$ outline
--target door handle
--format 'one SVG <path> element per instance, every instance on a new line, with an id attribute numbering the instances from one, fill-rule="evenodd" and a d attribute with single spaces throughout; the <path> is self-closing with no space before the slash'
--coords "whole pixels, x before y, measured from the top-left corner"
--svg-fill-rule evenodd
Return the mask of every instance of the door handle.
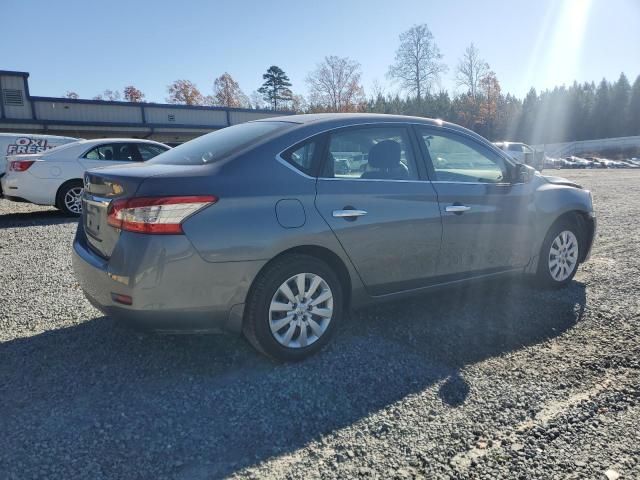
<path id="1" fill-rule="evenodd" d="M 450 205 L 445 208 L 446 212 L 449 212 L 457 214 L 461 214 L 470 210 L 471 210 L 471 207 L 464 205 Z"/>
<path id="2" fill-rule="evenodd" d="M 335 218 L 355 219 L 356 217 L 365 216 L 368 212 L 363 210 L 353 209 L 344 209 L 342 210 L 334 210 L 332 214 Z"/>

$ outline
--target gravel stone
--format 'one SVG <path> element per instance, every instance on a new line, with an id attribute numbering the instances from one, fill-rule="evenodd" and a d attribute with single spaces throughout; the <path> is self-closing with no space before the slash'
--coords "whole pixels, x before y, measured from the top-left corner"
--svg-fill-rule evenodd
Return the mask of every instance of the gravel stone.
<path id="1" fill-rule="evenodd" d="M 599 231 L 590 262 L 581 266 L 574 282 L 567 289 L 552 291 L 533 290 L 525 280 L 505 280 L 431 294 L 354 313 L 325 351 L 297 365 L 274 364 L 253 351 L 243 339 L 231 336 L 164 336 L 137 333 L 101 315 L 84 298 L 71 270 L 70 253 L 76 222 L 49 208 L 0 201 L 0 478 L 93 479 L 168 479 L 269 478 L 303 479 L 386 478 L 490 479 L 495 478 L 640 478 L 640 298 L 638 287 L 640 272 L 640 173 L 631 169 L 547 172 L 571 178 L 594 192 Z"/>

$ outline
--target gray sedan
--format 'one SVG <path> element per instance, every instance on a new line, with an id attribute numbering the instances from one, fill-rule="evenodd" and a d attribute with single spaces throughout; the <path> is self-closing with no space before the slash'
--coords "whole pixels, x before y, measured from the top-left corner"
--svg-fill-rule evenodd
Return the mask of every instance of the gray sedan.
<path id="1" fill-rule="evenodd" d="M 348 309 L 473 280 L 512 274 L 529 274 L 545 287 L 562 287 L 571 281 L 580 263 L 587 259 L 594 236 L 595 222 L 590 192 L 564 179 L 543 176 L 526 165 L 514 163 L 506 154 L 475 133 L 447 122 L 410 117 L 356 114 L 325 114 L 279 117 L 236 125 L 198 138 L 141 164 L 91 170 L 85 173 L 82 216 L 74 243 L 74 271 L 88 299 L 106 314 L 130 324 L 162 332 L 242 332 L 259 351 L 279 360 L 297 360 L 316 352 L 329 341 Z"/>

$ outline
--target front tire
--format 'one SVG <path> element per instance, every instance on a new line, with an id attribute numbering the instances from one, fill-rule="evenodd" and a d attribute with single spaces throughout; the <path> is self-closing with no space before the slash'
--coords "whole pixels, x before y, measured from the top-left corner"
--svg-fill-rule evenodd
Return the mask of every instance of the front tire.
<path id="1" fill-rule="evenodd" d="M 56 207 L 69 216 L 79 216 L 82 212 L 81 198 L 83 190 L 83 183 L 79 180 L 73 180 L 63 184 L 59 189 L 56 198 Z"/>
<path id="2" fill-rule="evenodd" d="M 559 288 L 568 285 L 576 274 L 582 249 L 581 233 L 575 221 L 563 220 L 554 224 L 547 234 L 542 246 L 536 275 L 539 285 L 549 288 Z"/>
<path id="3" fill-rule="evenodd" d="M 314 257 L 297 254 L 291 254 L 275 260 L 262 271 L 255 281 L 248 298 L 243 325 L 243 333 L 248 340 L 257 350 L 278 361 L 296 361 L 301 360 L 317 352 L 327 344 L 341 320 L 343 311 L 343 288 L 334 271 L 324 262 Z"/>

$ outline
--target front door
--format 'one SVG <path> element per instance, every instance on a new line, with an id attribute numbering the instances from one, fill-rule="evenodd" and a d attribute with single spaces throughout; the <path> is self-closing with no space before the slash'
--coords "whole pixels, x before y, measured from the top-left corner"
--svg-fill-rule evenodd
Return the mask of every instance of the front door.
<path id="1" fill-rule="evenodd" d="M 510 181 L 510 165 L 498 154 L 469 136 L 438 127 L 417 127 L 418 136 L 426 153 L 430 175 L 439 200 L 443 225 L 443 235 L 440 259 L 437 271 L 439 276 L 473 276 L 486 273 L 492 273 L 525 266 L 529 262 L 531 243 L 531 221 L 534 210 L 532 205 L 533 193 L 531 183 L 514 183 Z"/>
<path id="2" fill-rule="evenodd" d="M 436 273 L 442 230 L 436 193 L 431 183 L 422 179 L 418 172 L 408 129 L 396 125 L 377 127 L 353 127 L 337 130 L 329 134 L 323 170 L 317 182 L 316 207 L 335 234 L 353 263 L 369 293 L 375 296 L 426 286 Z"/>

